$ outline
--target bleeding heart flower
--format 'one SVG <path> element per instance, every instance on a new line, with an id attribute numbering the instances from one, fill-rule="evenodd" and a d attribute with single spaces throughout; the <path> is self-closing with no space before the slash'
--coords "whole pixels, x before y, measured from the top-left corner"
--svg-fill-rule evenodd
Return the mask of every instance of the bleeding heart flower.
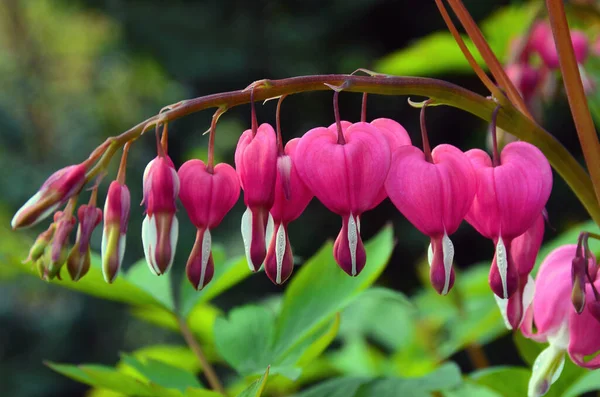
<path id="1" fill-rule="evenodd" d="M 269 213 L 274 201 L 274 193 L 277 170 L 277 150 L 275 130 L 268 124 L 264 123 L 259 126 L 254 134 L 252 129 L 246 130 L 239 139 L 235 154 L 235 164 L 241 186 L 244 191 L 244 200 L 248 210 L 243 214 L 241 230 L 249 266 L 252 271 L 259 271 L 266 255 L 266 229 L 270 219 Z"/>
<path id="2" fill-rule="evenodd" d="M 508 329 L 518 329 L 522 321 L 524 313 L 532 302 L 534 291 L 534 281 L 530 274 L 535 264 L 536 258 L 542 243 L 543 239 L 545 223 L 544 217 L 541 213 L 532 226 L 523 234 L 512 241 L 511 248 L 512 257 L 517 269 L 518 275 L 518 288 L 514 294 L 508 299 L 503 299 L 494 294 L 494 296 L 502 314 Z"/>
<path id="3" fill-rule="evenodd" d="M 83 205 L 79 207 L 78 212 L 79 225 L 77 231 L 77 235 L 75 243 L 71 250 L 67 259 L 67 268 L 70 276 L 73 281 L 77 281 L 87 273 L 89 269 L 91 261 L 90 242 L 93 230 L 99 225 L 102 220 L 102 211 L 95 206 L 95 196 L 93 204 Z"/>
<path id="4" fill-rule="evenodd" d="M 476 177 L 472 166 L 465 154 L 454 146 L 444 144 L 436 147 L 431 154 L 433 162 L 427 162 L 424 152 L 413 146 L 403 146 L 395 150 L 392 157 L 392 163 L 385 187 L 390 199 L 402 214 L 418 229 L 431 238 L 430 254 L 431 282 L 438 293 L 447 294 L 454 282 L 454 273 L 452 267 L 454 248 L 448 236 L 456 231 L 471 206 L 476 190 Z"/>
<path id="5" fill-rule="evenodd" d="M 240 187 L 237 174 L 233 167 L 224 163 L 217 164 L 211 171 L 201 160 L 189 160 L 180 167 L 178 173 L 181 184 L 179 195 L 181 201 L 197 231 L 195 243 L 186 266 L 186 273 L 189 280 L 196 289 L 200 290 L 211 281 L 214 273 L 214 264 L 211 249 L 212 242 L 211 231 L 219 225 L 225 216 L 232 208 L 238 200 L 240 192 Z"/>
<path id="6" fill-rule="evenodd" d="M 60 271 L 67 258 L 67 248 L 69 241 L 69 237 L 76 223 L 76 219 L 72 214 L 72 208 L 70 202 L 64 212 L 60 210 L 54 214 L 54 222 L 56 226 L 51 245 L 49 265 L 47 271 L 47 276 L 50 280 L 59 275 Z"/>
<path id="7" fill-rule="evenodd" d="M 600 359 L 599 355 L 587 361 L 585 357 L 597 354 L 600 349 L 600 322 L 594 317 L 593 308 L 596 298 L 591 284 L 587 281 L 585 292 L 588 303 L 582 313 L 578 314 L 571 303 L 571 263 L 577 252 L 577 245 L 566 245 L 552 251 L 541 265 L 535 283 L 535 292 L 532 305 L 527 311 L 521 329 L 525 336 L 539 342 L 549 342 L 549 347 L 540 353 L 534 364 L 529 386 L 529 396 L 540 396 L 546 393 L 552 384 L 559 376 L 564 364 L 564 356 L 566 350 L 574 363 L 582 367 L 594 369 L 600 367 Z M 597 275 L 595 258 L 590 257 L 587 265 L 588 271 L 596 289 L 600 288 L 600 280 Z M 538 333 L 533 332 L 534 322 Z"/>
<path id="8" fill-rule="evenodd" d="M 335 126 L 328 128 L 320 127 L 310 130 L 301 138 L 296 151 L 296 163 L 299 176 L 319 200 L 331 211 L 342 216 L 342 228 L 334 245 L 334 257 L 342 269 L 351 276 L 358 275 L 366 263 L 366 255 L 360 235 L 360 215 L 371 208 L 381 190 L 388 172 L 390 163 L 390 155 L 389 144 L 379 129 L 367 123 L 355 123 L 344 130 L 339 132 Z"/>
<path id="9" fill-rule="evenodd" d="M 38 192 L 27 201 L 16 213 L 11 221 L 11 225 L 13 229 L 23 228 L 33 226 L 55 212 L 60 207 L 66 203 L 70 198 L 80 191 L 85 183 L 86 166 L 83 164 L 69 166 L 58 170 L 47 179 L 40 188 Z"/>
<path id="10" fill-rule="evenodd" d="M 519 286 L 519 272 L 511 252 L 511 242 L 529 229 L 540 215 L 549 197 L 552 186 L 552 172 L 548 161 L 539 149 L 527 142 L 514 142 L 507 145 L 501 152 L 500 165 L 494 167 L 490 158 L 484 151 L 477 149 L 471 150 L 466 153 L 472 163 L 477 175 L 478 186 L 476 195 L 470 210 L 465 219 L 480 233 L 485 237 L 493 240 L 496 246 L 496 250 L 489 276 L 490 285 L 495 294 L 501 298 L 506 299 L 513 295 Z"/>
<path id="11" fill-rule="evenodd" d="M 286 144 L 284 154 L 278 157 L 278 170 L 275 188 L 275 200 L 270 212 L 274 222 L 274 231 L 267 252 L 265 263 L 265 271 L 268 277 L 276 284 L 282 284 L 289 278 L 293 270 L 293 256 L 288 236 L 288 224 L 299 217 L 313 197 L 312 193 L 298 175 L 296 151 L 300 139 L 296 138 L 291 140 Z"/>
<path id="12" fill-rule="evenodd" d="M 176 201 L 179 191 L 179 180 L 172 161 L 167 155 L 157 157 L 148 164 L 145 170 L 143 180 L 144 203 L 146 207 L 146 216 L 142 225 L 142 238 L 146 260 L 151 271 L 157 275 L 161 275 L 168 271 L 173 262 L 178 236 L 178 221 L 176 215 Z"/>
<path id="13" fill-rule="evenodd" d="M 106 282 L 111 283 L 114 281 L 121 267 L 126 247 L 126 236 L 128 225 L 130 210 L 130 193 L 127 186 L 116 180 L 110 183 L 104 207 L 104 220 L 101 255 L 103 276 Z"/>

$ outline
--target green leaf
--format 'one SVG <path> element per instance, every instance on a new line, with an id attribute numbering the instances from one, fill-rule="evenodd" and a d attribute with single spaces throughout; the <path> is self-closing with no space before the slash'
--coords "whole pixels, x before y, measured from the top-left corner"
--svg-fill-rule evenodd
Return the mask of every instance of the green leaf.
<path id="1" fill-rule="evenodd" d="M 424 376 L 416 378 L 397 378 L 399 377 L 378 379 L 362 386 L 355 397 L 370 397 L 374 396 L 381 397 L 395 397 L 399 396 L 408 397 L 418 397 L 426 395 L 432 392 L 459 386 L 462 382 L 461 373 L 459 368 L 454 362 L 449 362 L 444 364 L 433 372 Z"/>
<path id="2" fill-rule="evenodd" d="M 113 368 L 99 365 L 79 365 L 77 366 L 47 362 L 46 365 L 58 372 L 79 382 L 87 384 L 95 387 L 107 389 L 128 395 L 145 396 L 154 396 L 150 387 L 142 382 L 130 376 L 120 373 Z"/>
<path id="3" fill-rule="evenodd" d="M 529 379 L 531 374 L 530 370 L 522 367 L 494 367 L 477 371 L 471 374 L 470 378 L 477 382 L 477 383 L 487 387 L 492 390 L 499 392 L 503 396 L 527 396 Z"/>
<path id="4" fill-rule="evenodd" d="M 470 397 L 474 396 L 479 397 L 504 397 L 504 396 L 481 385 L 474 384 L 469 381 L 464 381 L 461 385 L 455 388 L 448 390 L 444 390 L 442 394 L 445 397 Z"/>
<path id="5" fill-rule="evenodd" d="M 546 346 L 546 344 L 536 342 L 530 339 L 524 337 L 521 332 L 515 332 L 513 335 L 513 341 L 515 345 L 520 356 L 523 360 L 529 367 L 533 366 L 535 360 L 538 356 L 544 349 Z"/>
<path id="6" fill-rule="evenodd" d="M 194 374 L 178 367 L 167 364 L 163 362 L 147 358 L 137 358 L 131 355 L 123 354 L 122 359 L 124 363 L 132 367 L 142 374 L 146 379 L 155 384 L 170 389 L 176 389 L 184 392 L 188 387 L 197 388 L 203 387 Z"/>
<path id="7" fill-rule="evenodd" d="M 341 270 L 334 261 L 332 254 L 333 245 L 330 241 L 322 247 L 316 255 L 307 261 L 293 278 L 287 289 L 283 300 L 281 313 L 277 320 L 275 335 L 276 335 L 274 350 L 279 353 L 292 350 L 294 344 L 299 344 L 326 321 L 343 308 L 361 291 L 371 285 L 382 272 L 390 258 L 393 248 L 393 231 L 391 226 L 387 226 L 365 245 L 367 256 L 367 264 L 361 273 L 356 277 L 350 277 Z"/>
<path id="8" fill-rule="evenodd" d="M 185 397 L 223 397 L 223 394 L 212 391 L 211 390 L 201 389 L 188 388 L 185 392 Z"/>
<path id="9" fill-rule="evenodd" d="M 170 311 L 174 311 L 174 305 L 173 294 L 171 285 L 170 272 L 161 276 L 157 276 L 150 271 L 145 258 L 142 258 L 133 265 L 128 271 L 125 277 L 129 282 L 153 296 L 164 308 Z"/>
<path id="10" fill-rule="evenodd" d="M 272 347 L 274 327 L 274 314 L 266 308 L 252 305 L 247 305 L 231 311 L 227 319 L 223 318 L 217 318 L 214 326 L 216 347 L 224 359 L 241 374 L 248 375 L 254 374 L 261 368 L 265 368 L 272 364 L 273 357 L 272 352 Z"/>
<path id="11" fill-rule="evenodd" d="M 471 68 L 450 32 L 446 31 L 436 32 L 413 42 L 408 46 L 385 57 L 376 63 L 375 70 L 381 73 L 399 75 L 418 76 L 439 74 L 449 72 L 472 72 Z M 512 39 L 517 37 L 524 32 L 536 11 L 536 7 L 529 4 L 523 4 L 503 7 L 494 13 L 481 24 L 481 28 L 488 43 L 502 64 L 508 55 L 508 49 Z M 486 69 L 485 63 L 474 45 L 467 36 L 462 35 L 463 40 L 479 65 Z"/>
<path id="12" fill-rule="evenodd" d="M 238 257 L 232 258 L 226 261 L 224 249 L 218 246 L 213 246 L 213 257 L 215 268 L 213 278 L 205 288 L 200 291 L 196 291 L 184 275 L 180 292 L 180 297 L 181 315 L 187 317 L 196 305 L 208 302 L 217 296 L 248 277 L 251 273 L 248 268 L 247 262 L 245 257 Z"/>
<path id="13" fill-rule="evenodd" d="M 588 371 L 569 387 L 562 395 L 564 397 L 575 397 L 580 396 L 587 392 L 596 391 L 600 390 L 600 371 L 595 370 L 593 371 Z"/>
<path id="14" fill-rule="evenodd" d="M 266 385 L 270 370 L 268 366 L 263 375 L 258 379 L 249 385 L 247 388 L 237 395 L 237 397 L 261 397 L 262 394 Z"/>
<path id="15" fill-rule="evenodd" d="M 311 388 L 296 395 L 295 397 L 351 397 L 355 396 L 361 386 L 369 382 L 371 378 L 359 377 L 346 377 L 342 378 L 335 378 L 321 383 Z"/>
<path id="16" fill-rule="evenodd" d="M 187 346 L 177 345 L 159 344 L 161 345 L 152 345 L 141 348 L 130 354 L 142 362 L 148 359 L 159 361 L 164 363 L 184 370 L 191 373 L 196 373 L 201 369 L 197 358 L 194 354 Z"/>

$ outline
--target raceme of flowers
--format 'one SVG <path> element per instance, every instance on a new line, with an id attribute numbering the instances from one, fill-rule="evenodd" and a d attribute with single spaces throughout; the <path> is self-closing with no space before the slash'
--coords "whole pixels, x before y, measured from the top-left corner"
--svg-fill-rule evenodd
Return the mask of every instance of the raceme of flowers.
<path id="1" fill-rule="evenodd" d="M 358 276 L 368 262 L 360 233 L 362 214 L 376 206 L 387 197 L 417 229 L 430 238 L 429 258 L 431 283 L 438 293 L 447 294 L 453 286 L 455 275 L 452 267 L 455 248 L 450 238 L 464 219 L 495 245 L 495 252 L 490 269 L 489 283 L 508 327 L 514 329 L 520 328 L 526 336 L 550 343 L 531 379 L 530 395 L 541 395 L 548 389 L 559 370 L 566 350 L 577 365 L 600 368 L 600 360 L 585 361 L 584 356 L 600 351 L 600 340 L 590 334 L 600 332 L 600 307 L 596 277 L 596 262 L 584 243 L 560 248 L 546 259 L 535 282 L 530 274 L 543 238 L 545 219 L 545 206 L 552 188 L 552 173 L 548 161 L 539 149 L 527 142 L 511 142 L 491 157 L 479 148 L 464 152 L 452 145 L 440 144 L 431 151 L 423 128 L 423 150 L 413 145 L 405 129 L 397 121 L 382 118 L 367 122 L 338 121 L 328 127 L 314 128 L 283 146 L 280 134 L 269 124 L 257 124 L 242 133 L 235 154 L 235 168 L 228 164 L 189 160 L 177 169 L 167 153 L 165 144 L 157 144 L 157 156 L 146 167 L 143 177 L 143 203 L 147 213 L 142 225 L 142 241 L 149 270 L 156 275 L 165 274 L 172 265 L 178 237 L 177 201 L 178 197 L 198 232 L 186 265 L 186 274 L 193 287 L 200 290 L 210 282 L 214 273 L 211 234 L 238 200 L 241 188 L 246 209 L 241 220 L 241 234 L 250 271 L 257 272 L 262 266 L 273 283 L 282 284 L 291 276 L 294 264 L 288 232 L 289 223 L 298 218 L 314 196 L 331 211 L 341 216 L 341 229 L 334 243 L 333 256 L 342 270 L 351 276 Z M 90 264 L 89 244 L 92 232 L 102 220 L 102 211 L 96 207 L 97 183 L 87 205 L 80 206 L 77 215 L 79 223 L 75 245 L 68 251 L 68 238 L 76 223 L 74 212 L 76 199 L 86 183 L 90 164 L 86 162 L 56 171 L 13 217 L 12 228 L 30 227 L 54 213 L 54 222 L 37 238 L 26 260 L 38 268 L 42 277 L 49 279 L 60 276 L 60 269 L 66 262 L 71 279 L 78 280 L 88 271 Z M 123 176 L 128 146 L 124 150 L 118 177 L 110 185 L 104 208 L 102 247 L 102 268 L 105 280 L 112 284 L 123 262 L 131 198 Z M 532 322 L 536 325 L 537 333 L 532 332 Z"/>

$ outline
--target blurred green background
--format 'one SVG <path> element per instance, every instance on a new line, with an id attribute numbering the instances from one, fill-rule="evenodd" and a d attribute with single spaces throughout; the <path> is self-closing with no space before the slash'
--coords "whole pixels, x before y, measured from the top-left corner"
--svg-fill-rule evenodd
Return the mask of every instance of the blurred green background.
<path id="1" fill-rule="evenodd" d="M 151 343 L 181 342 L 178 336 L 131 317 L 126 307 L 62 289 L 15 270 L 11 260 L 25 258 L 29 243 L 45 226 L 23 232 L 10 232 L 8 223 L 13 213 L 55 169 L 80 161 L 108 136 L 115 135 L 157 112 L 163 106 L 186 98 L 243 88 L 256 79 L 323 73 L 349 73 L 360 67 L 398 74 L 416 74 L 444 79 L 487 95 L 455 47 L 420 46 L 420 50 L 396 59 L 393 55 L 431 33 L 446 30 L 433 1 L 348 0 L 260 1 L 60 0 L 1 0 L 0 5 L 0 199 L 0 259 L 6 266 L 0 266 L 0 396 L 83 396 L 87 387 L 58 375 L 42 364 L 43 360 L 72 363 L 95 362 L 114 365 L 120 351 L 130 351 Z M 387 201 L 361 218 L 363 240 L 367 240 L 392 220 L 397 243 L 392 258 L 378 283 L 411 295 L 422 285 L 416 264 L 423 259 L 428 241 Z M 427 121 L 431 144 L 452 143 L 464 150 L 485 146 L 487 126 L 480 120 L 450 107 L 429 109 Z M 330 92 L 291 95 L 282 105 L 282 125 L 285 140 L 301 135 L 308 129 L 333 122 Z M 314 199 L 301 218 L 290 226 L 290 237 L 297 257 L 308 258 L 339 231 L 339 219 Z M 206 159 L 207 130 L 212 114 L 209 110 L 170 124 L 169 152 L 177 166 L 189 158 Z M 586 218 L 586 212 L 558 176 L 548 209 L 553 229 L 547 228 L 546 240 Z M 419 146 L 418 111 L 408 106 L 406 97 L 381 97 L 369 96 L 368 118 L 391 117 L 403 124 Z M 232 163 L 237 138 L 249 125 L 249 106 L 229 110 L 217 125 L 216 160 Z M 262 274 L 253 275 L 213 302 L 218 308 L 226 309 L 283 292 Z M 474 263 L 492 259 L 493 245 L 464 224 L 454 237 L 456 266 L 463 269 Z M 560 98 L 545 107 L 544 125 L 580 159 L 577 140 L 566 102 Z M 134 144 L 130 153 L 127 177 L 133 204 L 141 201 L 142 169 L 155 155 L 154 139 L 148 135 Z M 241 201 L 213 234 L 213 240 L 223 245 L 229 257 L 242 253 L 239 224 L 244 205 Z M 132 207 L 125 268 L 143 256 L 140 235 L 143 208 Z M 525 20 L 517 18 L 507 24 L 488 27 L 486 33 L 504 58 L 509 39 L 525 27 Z M 508 335 L 486 346 L 485 350 L 491 362 L 506 364 L 522 363 Z M 194 239 L 194 230 L 180 207 L 180 239 L 173 273 L 180 275 Z M 523 1 L 464 1 L 476 20 L 482 21 L 507 6 L 522 7 Z M 360 94 L 341 94 L 341 117 L 355 122 L 360 116 Z M 274 122 L 275 101 L 257 107 L 259 122 Z M 464 351 L 452 356 L 465 371 L 473 368 Z M 99 251 L 101 232 L 95 232 L 92 249 Z M 115 160 L 107 181 L 117 172 Z M 102 184 L 100 198 L 105 194 L 108 183 Z"/>

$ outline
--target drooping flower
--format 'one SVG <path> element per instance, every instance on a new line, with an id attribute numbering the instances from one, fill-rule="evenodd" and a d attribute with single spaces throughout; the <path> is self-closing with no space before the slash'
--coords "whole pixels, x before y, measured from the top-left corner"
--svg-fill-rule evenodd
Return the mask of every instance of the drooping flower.
<path id="1" fill-rule="evenodd" d="M 313 195 L 306 185 L 298 175 L 296 151 L 300 139 L 296 138 L 291 140 L 286 144 L 284 154 L 278 157 L 278 170 L 275 189 L 275 200 L 270 212 L 274 222 L 274 231 L 267 252 L 265 263 L 265 271 L 268 277 L 276 284 L 282 284 L 289 278 L 293 270 L 294 261 L 288 234 L 288 224 L 299 217 L 311 200 Z"/>
<path id="2" fill-rule="evenodd" d="M 266 231 L 269 220 L 269 213 L 274 201 L 274 194 L 277 169 L 277 148 L 275 131 L 269 124 L 263 123 L 255 131 L 248 129 L 243 133 L 238 142 L 235 154 L 235 166 L 244 194 L 244 202 L 248 208 L 242 216 L 241 230 L 248 262 L 251 271 L 259 270 L 266 256 Z"/>
<path id="3" fill-rule="evenodd" d="M 430 253 L 430 276 L 432 284 L 438 293 L 447 294 L 454 282 L 454 272 L 452 268 L 454 248 L 449 236 L 456 231 L 471 206 L 476 190 L 476 176 L 472 166 L 465 154 L 454 146 L 443 144 L 436 147 L 431 153 L 432 161 L 428 162 L 423 151 L 413 146 L 402 146 L 393 153 L 391 167 L 385 186 L 390 199 L 402 214 L 419 230 L 431 238 Z"/>
<path id="4" fill-rule="evenodd" d="M 389 144 L 379 129 L 367 123 L 354 123 L 343 131 L 333 126 L 329 128 L 320 127 L 310 130 L 301 138 L 296 150 L 296 163 L 299 176 L 314 194 L 328 209 L 342 217 L 342 229 L 334 244 L 334 256 L 336 261 L 345 272 L 352 276 L 358 275 L 365 265 L 366 255 L 360 235 L 360 215 L 371 208 L 381 191 L 390 166 L 390 155 Z"/>
<path id="5" fill-rule="evenodd" d="M 51 215 L 60 207 L 64 205 L 70 198 L 80 191 L 85 183 L 86 166 L 83 164 L 78 164 L 65 167 L 55 172 L 43 183 L 38 192 L 27 201 L 16 213 L 11 221 L 11 225 L 13 229 L 29 227 L 34 225 Z"/>
<path id="6" fill-rule="evenodd" d="M 541 265 L 535 283 L 535 291 L 532 305 L 527 311 L 521 329 L 525 336 L 539 342 L 549 342 L 549 346 L 539 355 L 534 364 L 528 394 L 531 397 L 541 396 L 547 392 L 551 385 L 559 376 L 564 364 L 564 356 L 566 351 L 574 363 L 582 367 L 594 369 L 600 367 L 600 356 L 586 361 L 586 356 L 595 355 L 600 349 L 600 322 L 594 317 L 593 308 L 595 301 L 592 285 L 586 281 L 585 291 L 587 303 L 581 314 L 577 313 L 571 302 L 571 263 L 577 254 L 577 245 L 566 245 L 553 250 Z M 600 280 L 597 276 L 596 259 L 590 256 L 587 263 L 588 271 L 596 289 L 600 288 Z M 533 333 L 533 323 L 537 329 L 537 333 Z"/>
<path id="7" fill-rule="evenodd" d="M 189 160 L 180 167 L 178 173 L 181 184 L 179 195 L 181 201 L 197 231 L 195 243 L 186 266 L 186 273 L 189 280 L 196 289 L 200 290 L 212 279 L 214 271 L 214 264 L 211 251 L 211 231 L 218 226 L 237 201 L 240 193 L 240 185 L 234 168 L 224 163 L 217 164 L 212 171 L 200 160 Z"/>
<path id="8" fill-rule="evenodd" d="M 144 204 L 146 208 L 146 216 L 142 225 L 142 238 L 146 260 L 151 271 L 157 275 L 161 275 L 168 271 L 173 262 L 178 236 L 178 221 L 176 215 L 176 199 L 179 193 L 179 179 L 172 161 L 167 155 L 158 156 L 149 163 L 144 171 L 143 184 Z"/>
<path id="9" fill-rule="evenodd" d="M 46 249 L 52 241 L 54 233 L 56 228 L 56 224 L 52 223 L 47 230 L 41 233 L 36 239 L 34 243 L 30 249 L 28 256 L 22 263 L 34 263 L 43 256 Z"/>
<path id="10" fill-rule="evenodd" d="M 506 299 L 501 298 L 494 294 L 494 296 L 502 314 L 506 325 L 508 329 L 515 329 L 519 328 L 526 310 L 532 302 L 534 290 L 534 281 L 530 274 L 535 264 L 536 258 L 543 240 L 545 223 L 544 217 L 541 213 L 532 226 L 523 234 L 512 241 L 511 248 L 512 257 L 517 269 L 518 275 L 518 288 L 510 298 Z"/>
<path id="11" fill-rule="evenodd" d="M 95 206 L 95 197 L 90 204 L 80 206 L 77 213 L 79 221 L 77 232 L 76 242 L 72 248 L 67 259 L 67 268 L 70 276 L 73 281 L 77 281 L 87 273 L 89 269 L 91 261 L 90 242 L 93 230 L 99 225 L 102 220 L 102 211 Z M 92 194 L 95 196 L 95 190 Z"/>
<path id="12" fill-rule="evenodd" d="M 552 172 L 548 161 L 539 149 L 527 142 L 514 142 L 509 144 L 502 150 L 499 165 L 494 166 L 488 154 L 477 148 L 466 152 L 476 172 L 478 186 L 474 201 L 465 219 L 483 236 L 493 240 L 496 246 L 496 250 L 490 271 L 489 281 L 493 292 L 501 298 L 506 299 L 513 295 L 519 286 L 519 272 L 511 252 L 511 242 L 530 228 L 542 212 L 551 192 L 552 184 Z"/>
<path id="13" fill-rule="evenodd" d="M 126 247 L 126 236 L 128 225 L 130 210 L 130 193 L 128 188 L 125 184 L 116 180 L 110 183 L 104 207 L 104 220 L 101 255 L 103 276 L 106 282 L 111 283 L 114 281 L 121 267 Z"/>

